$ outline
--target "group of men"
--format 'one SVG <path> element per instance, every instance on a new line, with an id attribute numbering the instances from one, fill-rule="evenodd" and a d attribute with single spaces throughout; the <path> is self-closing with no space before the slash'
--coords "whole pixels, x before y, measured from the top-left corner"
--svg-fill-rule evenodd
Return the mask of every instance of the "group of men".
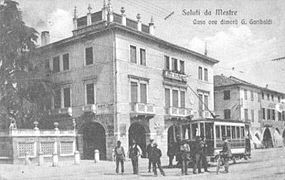
<path id="1" fill-rule="evenodd" d="M 190 159 L 194 163 L 193 170 L 193 174 L 197 174 L 197 168 L 199 173 L 201 173 L 201 165 L 204 169 L 204 172 L 208 172 L 208 164 L 206 156 L 207 156 L 207 144 L 205 138 L 197 136 L 195 141 L 191 149 L 187 141 L 188 140 L 183 140 L 174 144 L 170 144 L 167 154 L 169 157 L 169 166 L 172 167 L 173 165 L 172 163 L 175 155 L 179 166 L 181 166 L 181 171 L 182 175 L 187 175 L 188 166 Z M 147 156 L 149 160 L 148 167 L 148 172 L 151 172 L 151 168 L 153 171 L 155 176 L 157 176 L 157 167 L 161 173 L 164 177 L 166 175 L 161 166 L 161 161 L 160 159 L 162 155 L 161 151 L 158 147 L 157 143 L 151 139 L 146 149 Z M 133 174 L 139 174 L 138 162 L 139 158 L 142 154 L 142 150 L 135 140 L 133 140 L 128 152 L 129 157 L 131 160 L 133 168 Z M 114 149 L 114 159 L 116 162 L 116 173 L 119 173 L 119 164 L 121 164 L 121 169 L 122 175 L 124 172 L 124 167 L 125 153 L 124 149 L 121 145 L 121 141 L 117 141 L 117 145 Z M 225 166 L 225 172 L 228 172 L 229 166 L 229 160 L 231 156 L 231 152 L 229 143 L 225 137 L 223 137 L 223 148 L 220 154 L 222 159 Z"/>
<path id="2" fill-rule="evenodd" d="M 157 168 L 158 168 L 163 176 L 165 176 L 165 174 L 161 166 L 161 162 L 160 158 L 162 155 L 161 150 L 157 147 L 157 143 L 156 143 L 152 140 L 150 140 L 150 144 L 147 147 L 147 155 L 149 160 L 149 164 L 148 169 L 149 167 L 149 172 L 151 172 L 151 166 L 153 167 L 153 171 L 155 176 L 157 176 Z M 142 156 L 142 151 L 140 147 L 136 142 L 134 139 L 128 151 L 129 158 L 131 159 L 133 170 L 133 174 L 139 174 L 138 161 L 140 156 Z M 124 171 L 124 167 L 125 153 L 124 149 L 121 145 L 121 141 L 117 141 L 117 145 L 114 149 L 114 159 L 116 162 L 116 173 L 119 173 L 119 164 L 121 164 L 121 172 L 123 175 Z"/>

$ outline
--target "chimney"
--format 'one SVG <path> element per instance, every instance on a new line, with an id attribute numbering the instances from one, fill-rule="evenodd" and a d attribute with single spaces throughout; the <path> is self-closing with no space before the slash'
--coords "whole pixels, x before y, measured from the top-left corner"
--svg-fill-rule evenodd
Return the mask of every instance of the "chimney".
<path id="1" fill-rule="evenodd" d="M 44 46 L 50 43 L 50 36 L 49 31 L 43 31 L 41 34 L 41 46 Z"/>
<path id="2" fill-rule="evenodd" d="M 92 24 L 91 17 L 91 11 L 92 9 L 90 3 L 88 7 L 87 20 L 87 26 L 90 26 Z"/>
<path id="3" fill-rule="evenodd" d="M 140 14 L 137 14 L 136 19 L 137 17 L 137 30 L 140 31 L 142 30 L 142 24 L 140 18 L 141 20 L 141 18 Z"/>
<path id="4" fill-rule="evenodd" d="M 106 1 L 104 0 L 103 2 L 102 15 L 102 19 L 103 21 L 107 21 L 107 14 L 108 14 Z"/>
<path id="5" fill-rule="evenodd" d="M 205 49 L 204 54 L 206 57 L 208 52 L 207 47 L 207 42 L 205 42 Z"/>
<path id="6" fill-rule="evenodd" d="M 108 8 L 107 6 L 108 14 L 108 22 L 113 22 L 113 12 L 111 2 L 111 0 L 108 0 Z"/>
<path id="7" fill-rule="evenodd" d="M 155 29 L 153 17 L 151 17 L 151 20 L 149 24 L 149 32 L 152 36 L 153 35 L 156 33 L 154 31 Z"/>
<path id="8" fill-rule="evenodd" d="M 121 24 L 125 26 L 126 26 L 126 18 L 125 11 L 124 7 L 121 7 L 121 17 L 122 15 Z"/>
<path id="9" fill-rule="evenodd" d="M 73 24 L 73 29 L 76 30 L 77 28 L 77 13 L 76 6 L 74 7 L 74 11 Z"/>

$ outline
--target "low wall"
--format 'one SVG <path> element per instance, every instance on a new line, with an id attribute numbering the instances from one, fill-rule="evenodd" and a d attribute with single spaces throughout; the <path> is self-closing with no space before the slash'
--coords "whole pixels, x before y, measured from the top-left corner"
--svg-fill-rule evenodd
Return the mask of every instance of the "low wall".
<path id="1" fill-rule="evenodd" d="M 58 153 L 59 161 L 62 160 L 73 159 L 74 153 L 76 150 L 76 132 L 73 130 L 64 130 L 64 131 L 56 129 L 57 130 L 41 130 L 37 129 L 33 130 L 25 129 L 11 129 L 5 132 L 0 132 L 0 163 L 10 163 L 17 164 L 25 162 L 25 156 L 28 155 L 31 162 L 38 162 L 39 152 L 43 152 L 45 160 L 51 161 L 53 153 Z"/>

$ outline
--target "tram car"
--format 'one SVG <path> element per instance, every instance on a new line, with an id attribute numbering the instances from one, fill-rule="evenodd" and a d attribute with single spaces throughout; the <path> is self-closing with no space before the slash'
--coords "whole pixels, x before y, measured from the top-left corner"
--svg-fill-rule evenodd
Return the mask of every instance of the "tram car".
<path id="1" fill-rule="evenodd" d="M 241 121 L 232 120 L 216 119 L 203 119 L 201 120 L 194 120 L 189 123 L 186 127 L 184 125 L 184 132 L 187 128 L 188 130 L 189 143 L 191 148 L 191 150 L 194 145 L 197 136 L 204 137 L 207 145 L 206 153 L 207 155 L 208 161 L 215 161 L 219 153 L 222 149 L 223 144 L 222 137 L 226 137 L 230 143 L 232 155 L 232 160 L 235 162 L 236 159 L 240 159 L 242 158 L 247 159 L 250 155 L 250 143 L 246 143 L 250 140 L 247 139 L 248 136 L 245 133 L 245 123 Z"/>

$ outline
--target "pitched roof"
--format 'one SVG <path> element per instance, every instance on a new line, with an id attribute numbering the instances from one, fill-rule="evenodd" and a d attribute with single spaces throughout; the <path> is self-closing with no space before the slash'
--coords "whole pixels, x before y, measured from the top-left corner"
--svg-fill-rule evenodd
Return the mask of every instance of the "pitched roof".
<path id="1" fill-rule="evenodd" d="M 238 85 L 242 85 L 259 89 L 263 91 L 271 92 L 273 93 L 280 94 L 284 95 L 284 93 L 273 90 L 259 86 L 256 85 L 240 79 L 236 77 L 232 76 L 227 77 L 223 75 L 215 75 L 214 78 L 214 86 L 215 88 L 227 86 Z"/>

